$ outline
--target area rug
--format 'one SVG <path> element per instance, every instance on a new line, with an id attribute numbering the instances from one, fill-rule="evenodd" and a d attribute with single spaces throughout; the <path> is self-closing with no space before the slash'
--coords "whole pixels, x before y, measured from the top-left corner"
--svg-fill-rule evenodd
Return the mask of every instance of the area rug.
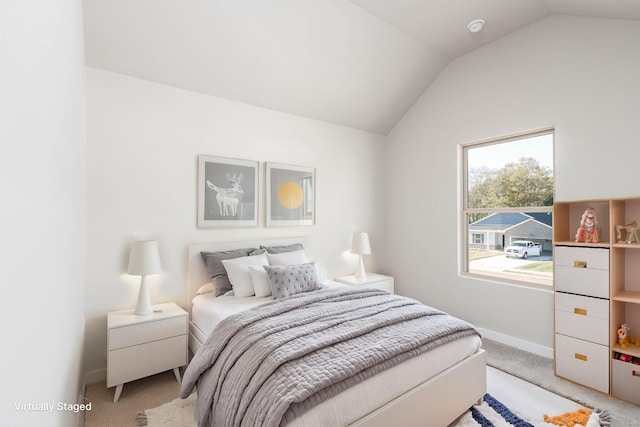
<path id="1" fill-rule="evenodd" d="M 485 394 L 482 404 L 472 407 L 449 427 L 556 427 L 560 426 L 573 427 L 607 427 L 611 425 L 611 417 L 605 412 L 595 410 L 583 409 L 573 412 L 552 416 L 545 415 L 545 421 L 534 421 L 522 419 L 503 404 L 489 394 Z M 136 421 L 138 426 L 157 427 L 196 427 L 193 418 L 196 397 L 195 393 L 185 400 L 179 398 L 155 408 L 148 409 L 138 414 Z"/>
<path id="2" fill-rule="evenodd" d="M 487 339 L 483 339 L 483 346 L 487 354 L 487 365 L 529 382 L 542 388 L 573 401 L 588 408 L 597 408 L 608 411 L 613 417 L 612 425 L 616 427 L 640 427 L 640 408 L 636 405 L 631 404 L 596 391 L 578 385 L 554 375 L 554 359 L 547 358 Z"/>
<path id="3" fill-rule="evenodd" d="M 479 426 L 486 427 L 554 427 L 562 426 L 573 427 L 590 427 L 611 426 L 611 418 L 607 412 L 596 410 L 584 409 L 557 415 L 544 415 L 544 420 L 539 421 L 522 419 L 494 397 L 486 393 L 481 404 L 473 406 L 450 427 L 475 427 Z"/>
<path id="4" fill-rule="evenodd" d="M 137 414 L 136 422 L 138 426 L 157 427 L 197 427 L 193 417 L 195 409 L 196 393 L 193 393 L 186 399 L 177 398 L 169 402 L 152 409 L 147 409 Z"/>

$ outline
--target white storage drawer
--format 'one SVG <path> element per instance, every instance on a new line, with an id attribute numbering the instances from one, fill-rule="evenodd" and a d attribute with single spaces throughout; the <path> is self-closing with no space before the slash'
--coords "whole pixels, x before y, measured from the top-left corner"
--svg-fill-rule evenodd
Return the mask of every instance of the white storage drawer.
<path id="1" fill-rule="evenodd" d="M 609 298 L 609 250 L 601 248 L 569 247 L 560 246 L 556 246 L 554 253 L 554 262 L 555 290 L 604 298 Z"/>
<path id="2" fill-rule="evenodd" d="M 109 352 L 107 367 L 107 387 L 111 387 L 172 369 L 187 364 L 187 334 L 175 337 L 120 349 Z"/>
<path id="3" fill-rule="evenodd" d="M 573 267 L 575 262 L 585 262 L 586 264 L 585 268 L 590 269 L 609 270 L 609 249 L 605 248 L 574 247 L 572 246 L 557 246 L 554 253 L 555 263 L 558 265 L 569 266 Z"/>
<path id="4" fill-rule="evenodd" d="M 562 334 L 585 340 L 603 345 L 608 346 L 609 342 L 609 300 L 601 299 L 557 292 L 555 294 L 555 312 L 556 332 Z"/>
<path id="5" fill-rule="evenodd" d="M 555 355 L 556 375 L 571 380 L 604 393 L 609 393 L 609 350 L 608 346 L 601 345 L 558 334 L 556 334 L 556 351 Z"/>
<path id="6" fill-rule="evenodd" d="M 612 367 L 612 393 L 614 396 L 633 403 L 640 405 L 640 366 L 614 359 Z"/>
<path id="7" fill-rule="evenodd" d="M 187 334 L 187 315 L 152 321 L 119 327 L 109 329 L 108 346 L 108 350 L 114 350 L 142 343 L 154 341 Z"/>

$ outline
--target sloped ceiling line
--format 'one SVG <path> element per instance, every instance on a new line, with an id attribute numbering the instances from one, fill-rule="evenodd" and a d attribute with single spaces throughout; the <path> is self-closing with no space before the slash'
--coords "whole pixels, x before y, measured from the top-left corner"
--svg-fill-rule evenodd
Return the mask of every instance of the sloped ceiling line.
<path id="1" fill-rule="evenodd" d="M 86 61 L 89 66 L 227 99 L 376 133 L 386 135 L 451 60 L 553 13 L 563 13 L 608 18 L 640 19 L 640 3 L 636 0 L 428 0 L 135 0 L 84 0 Z M 488 22 L 482 32 L 472 35 L 466 28 L 467 22 L 481 17 Z"/>

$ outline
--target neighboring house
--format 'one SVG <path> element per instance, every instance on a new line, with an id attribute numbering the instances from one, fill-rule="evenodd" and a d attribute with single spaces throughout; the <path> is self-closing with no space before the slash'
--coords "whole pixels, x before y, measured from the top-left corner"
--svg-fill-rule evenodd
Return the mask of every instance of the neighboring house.
<path id="1" fill-rule="evenodd" d="M 532 213 L 519 213 L 495 213 L 473 223 L 469 227 L 469 247 L 479 249 L 502 250 L 512 242 L 516 240 L 530 240 L 542 245 L 543 250 L 551 250 L 552 238 L 552 214 L 544 212 Z"/>

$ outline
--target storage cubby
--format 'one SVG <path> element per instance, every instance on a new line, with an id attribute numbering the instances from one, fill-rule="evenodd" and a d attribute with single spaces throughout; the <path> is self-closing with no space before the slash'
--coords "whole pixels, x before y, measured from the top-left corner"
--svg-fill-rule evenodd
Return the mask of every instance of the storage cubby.
<path id="1" fill-rule="evenodd" d="M 553 239 L 555 244 L 587 246 L 607 246 L 610 242 L 609 215 L 609 201 L 596 201 L 560 202 L 554 204 L 553 217 Z M 575 242 L 575 236 L 579 226 L 581 218 L 585 210 L 590 207 L 596 211 L 597 227 L 600 242 L 597 244 L 579 243 Z"/>
<path id="2" fill-rule="evenodd" d="M 627 230 L 621 228 L 619 237 L 615 226 L 631 224 L 634 220 L 640 225 L 640 197 L 601 200 L 560 201 L 555 203 L 553 232 L 556 305 L 556 375 L 607 393 L 639 405 L 640 387 L 640 365 L 635 365 L 640 359 L 640 347 L 631 343 L 624 348 L 618 344 L 618 328 L 625 323 L 630 327 L 629 336 L 640 337 L 640 243 L 634 240 L 626 244 Z M 596 322 L 599 315 L 591 307 L 594 298 L 609 303 L 608 326 L 608 364 L 596 365 L 594 357 L 586 354 L 584 348 L 593 348 L 594 353 L 603 343 L 601 338 L 591 338 L 588 333 L 578 330 L 581 324 L 587 325 L 590 317 Z M 583 212 L 590 207 L 596 211 L 599 243 L 588 243 L 574 242 Z M 593 248 L 606 249 L 609 257 L 608 276 L 599 276 L 586 270 L 599 268 L 592 259 Z M 566 307 L 566 298 L 563 294 L 574 295 L 575 307 Z M 608 294 L 598 290 L 599 282 L 608 285 Z M 580 370 L 583 362 L 592 369 Z M 604 386 L 603 378 L 609 378 L 609 387 Z M 584 280 L 593 276 L 594 285 Z M 566 326 L 568 320 L 572 326 L 568 333 Z M 570 342 L 575 348 L 565 348 Z M 571 259 L 566 260 L 566 253 L 570 254 Z M 572 359 L 566 359 L 566 354 L 570 355 Z M 640 237 L 640 228 L 637 233 Z"/>

